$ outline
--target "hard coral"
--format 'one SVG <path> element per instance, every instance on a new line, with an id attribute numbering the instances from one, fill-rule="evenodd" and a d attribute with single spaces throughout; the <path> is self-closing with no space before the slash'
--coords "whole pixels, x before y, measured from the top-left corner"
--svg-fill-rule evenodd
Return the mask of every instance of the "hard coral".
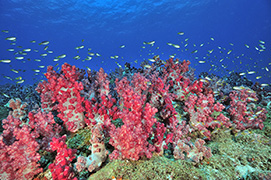
<path id="1" fill-rule="evenodd" d="M 108 152 L 105 148 L 104 137 L 102 123 L 99 123 L 93 127 L 91 131 L 92 131 L 91 146 L 91 150 L 92 152 L 90 156 L 88 157 L 79 156 L 77 159 L 77 162 L 75 163 L 76 169 L 80 172 L 85 169 L 88 169 L 89 173 L 90 172 L 97 170 L 106 159 Z"/>
<path id="2" fill-rule="evenodd" d="M 193 162 L 198 163 L 205 158 L 209 159 L 212 155 L 211 150 L 209 147 L 202 146 L 205 144 L 205 141 L 201 139 L 197 139 L 194 144 L 186 140 L 181 140 L 177 143 L 177 147 L 174 150 L 174 158 L 179 159 L 183 159 L 181 160 L 187 159 L 191 160 Z"/>

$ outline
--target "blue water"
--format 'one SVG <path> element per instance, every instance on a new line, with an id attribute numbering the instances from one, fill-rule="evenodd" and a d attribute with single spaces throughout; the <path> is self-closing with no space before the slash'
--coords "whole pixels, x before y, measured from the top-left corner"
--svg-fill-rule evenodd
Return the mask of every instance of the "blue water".
<path id="1" fill-rule="evenodd" d="M 42 65 L 46 66 L 60 64 L 55 68 L 66 62 L 86 70 L 86 66 L 97 71 L 102 66 L 107 73 L 118 67 L 116 62 L 123 66 L 127 61 L 137 68 L 142 61 L 158 55 L 165 60 L 172 54 L 181 59 L 191 60 L 191 67 L 196 68 L 197 75 L 204 70 L 220 75 L 227 75 L 232 71 L 242 72 L 253 71 L 257 73 L 245 76 L 254 81 L 257 76 L 262 76 L 258 81 L 265 83 L 270 83 L 271 61 L 271 0 L 163 0 L 159 1 L 155 0 L 143 1 L 138 0 L 120 1 L 99 0 L 95 1 L 83 0 L 79 1 L 71 0 L 31 0 L 10 0 L 0 2 L 0 59 L 9 59 L 13 62 L 6 64 L 0 62 L 0 84 L 11 83 L 16 83 L 17 80 L 9 80 L 4 77 L 8 76 L 13 79 L 22 76 L 26 84 L 30 84 L 43 77 L 46 68 L 37 67 Z M 26 48 L 31 48 L 31 52 L 27 53 L 24 60 L 16 60 L 14 53 Z M 99 53 L 99 57 L 95 56 L 89 61 L 81 62 L 88 56 L 88 52 Z M 12 45 L 5 37 L 17 37 L 16 45 Z M 49 41 L 49 48 L 45 51 L 43 45 L 37 45 L 43 41 Z M 55 63 L 53 59 L 62 54 L 68 55 L 63 59 Z M 261 49 L 259 40 L 264 41 L 265 50 L 261 52 L 254 47 Z M 44 58 L 39 55 L 49 50 L 54 52 Z M 167 43 L 179 44 L 181 48 L 170 47 Z M 144 41 L 148 42 L 155 41 L 154 45 L 143 45 Z M 78 50 L 74 48 L 84 45 L 83 49 Z M 6 50 L 10 48 L 15 48 L 13 53 Z M 79 55 L 81 59 L 77 60 L 72 58 Z M 42 71 L 35 75 L 34 69 Z M 109 58 L 116 55 L 120 57 L 117 59 Z M 19 70 L 19 73 L 14 73 L 11 69 Z M 219 52 L 218 46 L 222 48 L 223 53 Z M 199 64 L 201 60 L 207 61 L 203 64 Z M 37 62 L 33 59 L 41 59 L 41 62 Z M 179 35 L 178 32 L 184 32 L 184 35 Z M 187 38 L 188 46 L 184 47 Z M 190 53 L 196 49 L 198 53 Z M 1 32 L 8 29 L 9 33 Z M 33 39 L 37 43 L 30 43 Z M 125 45 L 124 49 L 119 47 Z M 207 52 L 214 49 L 212 53 Z M 204 46 L 200 47 L 203 42 Z M 249 45 L 248 49 L 245 44 Z"/>

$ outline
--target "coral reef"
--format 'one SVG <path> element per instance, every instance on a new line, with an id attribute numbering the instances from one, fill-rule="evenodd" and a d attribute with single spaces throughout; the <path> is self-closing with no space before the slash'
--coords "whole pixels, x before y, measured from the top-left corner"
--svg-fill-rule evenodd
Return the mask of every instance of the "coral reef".
<path id="1" fill-rule="evenodd" d="M 252 88 L 249 80 L 240 80 L 238 74 L 232 75 L 228 80 L 204 73 L 197 80 L 193 69 L 189 69 L 190 62 L 171 58 L 165 62 L 155 55 L 155 63 L 144 62 L 140 68 L 135 68 L 128 65 L 108 75 L 101 69 L 97 72 L 88 71 L 85 77 L 85 71 L 65 63 L 60 72 L 54 71 L 52 66 L 47 67 L 46 80 L 39 83 L 36 89 L 41 97 L 41 102 L 35 102 L 36 106 L 29 105 L 25 99 L 14 99 L 5 93 L 10 115 L 2 121 L 3 127 L 3 132 L 0 136 L 0 179 L 102 179 L 218 179 L 222 177 L 226 179 L 262 179 L 270 177 L 271 165 L 270 149 L 271 144 L 270 105 L 268 98 L 264 98 L 267 92 L 256 85 Z M 233 81 L 226 86 L 225 81 Z"/>

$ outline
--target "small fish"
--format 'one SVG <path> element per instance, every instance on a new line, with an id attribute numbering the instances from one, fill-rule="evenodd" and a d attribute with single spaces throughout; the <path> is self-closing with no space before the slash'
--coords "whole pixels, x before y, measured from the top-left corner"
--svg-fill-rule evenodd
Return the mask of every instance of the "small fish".
<path id="1" fill-rule="evenodd" d="M 203 82 L 204 83 L 208 83 L 209 81 L 205 79 L 200 79 L 199 81 Z"/>
<path id="2" fill-rule="evenodd" d="M 22 77 L 20 76 L 15 78 L 17 80 L 22 80 Z"/>
<path id="3" fill-rule="evenodd" d="M 37 69 L 33 69 L 33 71 L 37 73 L 38 72 L 39 72 L 41 71 Z"/>
<path id="4" fill-rule="evenodd" d="M 156 41 L 145 42 L 144 40 L 143 44 L 153 45 L 151 46 L 153 46 L 155 42 Z"/>
<path id="5" fill-rule="evenodd" d="M 2 59 L 4 60 L 0 60 L 0 62 L 6 63 L 10 63 L 12 61 L 9 59 Z"/>
<path id="6" fill-rule="evenodd" d="M 98 54 L 100 53 L 96 53 L 96 57 L 97 55 L 98 57 L 102 55 Z"/>
<path id="7" fill-rule="evenodd" d="M 204 78 L 208 80 L 208 81 L 212 81 L 212 79 L 207 76 Z"/>
<path id="8" fill-rule="evenodd" d="M 171 43 L 167 43 L 167 45 L 172 46 L 174 44 Z"/>
<path id="9" fill-rule="evenodd" d="M 27 49 L 23 49 L 24 52 L 30 52 L 32 50 L 29 48 Z"/>
<path id="10" fill-rule="evenodd" d="M 1 94 L 8 98 L 10 98 L 7 94 L 3 93 Z"/>
<path id="11" fill-rule="evenodd" d="M 48 46 L 46 46 L 45 45 L 44 50 L 47 50 L 48 48 Z"/>
<path id="12" fill-rule="evenodd" d="M 233 50 L 230 50 L 226 53 L 229 55 L 232 51 Z"/>
<path id="13" fill-rule="evenodd" d="M 16 50 L 14 49 L 7 49 L 7 51 L 8 51 L 12 52 Z"/>
<path id="14" fill-rule="evenodd" d="M 178 32 L 178 35 L 184 35 L 184 32 Z"/>
<path id="15" fill-rule="evenodd" d="M 204 43 L 202 43 L 201 45 L 200 43 L 200 47 L 204 46 Z"/>
<path id="16" fill-rule="evenodd" d="M 84 48 L 83 44 L 82 46 L 79 46 L 75 48 L 76 50 L 83 49 Z"/>
<path id="17" fill-rule="evenodd" d="M 266 84 L 264 83 L 260 85 L 263 87 L 269 86 L 269 84 Z"/>
<path id="18" fill-rule="evenodd" d="M 3 77 L 9 80 L 14 80 L 12 78 L 8 76 L 5 76 Z"/>
<path id="19" fill-rule="evenodd" d="M 178 48 L 180 48 L 180 46 L 176 44 L 173 44 L 173 47 Z"/>
<path id="20" fill-rule="evenodd" d="M 242 76 L 246 74 L 247 73 L 242 72 L 244 73 L 239 73 L 240 76 Z"/>
<path id="21" fill-rule="evenodd" d="M 262 44 L 265 44 L 265 42 L 260 40 L 258 41 Z"/>
<path id="22" fill-rule="evenodd" d="M 51 54 L 52 53 L 54 52 L 52 51 L 46 51 Z"/>
<path id="23" fill-rule="evenodd" d="M 117 67 L 122 68 L 122 67 L 118 62 L 114 62 L 119 66 Z"/>
<path id="24" fill-rule="evenodd" d="M 197 53 L 198 51 L 199 50 L 195 50 L 190 53 Z"/>
<path id="25" fill-rule="evenodd" d="M 18 84 L 20 84 L 24 82 L 25 80 L 22 79 L 22 80 L 15 82 Z"/>
<path id="26" fill-rule="evenodd" d="M 257 76 L 256 79 L 258 79 L 262 78 L 262 76 Z"/>
<path id="27" fill-rule="evenodd" d="M 243 86 L 234 86 L 233 89 L 236 90 L 242 90 L 246 88 Z"/>
<path id="28" fill-rule="evenodd" d="M 6 40 L 13 41 L 17 40 L 16 39 L 16 37 L 7 37 Z"/>
<path id="29" fill-rule="evenodd" d="M 88 56 L 84 59 L 87 60 L 91 60 L 93 58 L 89 56 Z"/>
<path id="30" fill-rule="evenodd" d="M 38 44 L 40 45 L 45 45 L 49 44 L 49 41 L 42 41 L 42 42 Z"/>
<path id="31" fill-rule="evenodd" d="M 14 73 L 18 73 L 20 72 L 14 69 L 11 69 L 11 71 L 13 71 Z"/>
<path id="32" fill-rule="evenodd" d="M 52 60 L 56 62 L 60 60 L 59 58 L 55 58 L 55 59 Z"/>
<path id="33" fill-rule="evenodd" d="M 246 72 L 249 74 L 253 74 L 257 72 L 254 71 L 253 71 Z"/>
<path id="34" fill-rule="evenodd" d="M 213 41 L 214 41 L 214 38 L 211 37 L 210 39 Z"/>
<path id="35" fill-rule="evenodd" d="M 94 53 L 87 53 L 91 56 L 94 56 L 96 54 Z"/>
<path id="36" fill-rule="evenodd" d="M 87 65 L 86 67 L 88 71 L 91 71 L 91 67 L 90 69 Z"/>
<path id="37" fill-rule="evenodd" d="M 20 60 L 24 59 L 24 57 L 15 57 L 15 59 Z"/>
<path id="38" fill-rule="evenodd" d="M 246 47 L 249 48 L 249 45 L 245 44 Z"/>
<path id="39" fill-rule="evenodd" d="M 124 48 L 125 46 L 126 45 L 121 45 L 120 48 Z"/>
<path id="40" fill-rule="evenodd" d="M 154 62 L 155 62 L 155 59 L 148 59 L 149 61 Z"/>
<path id="41" fill-rule="evenodd" d="M 45 54 L 41 54 L 40 56 L 45 57 L 47 56 L 46 52 Z"/>
<path id="42" fill-rule="evenodd" d="M 247 99 L 251 101 L 257 101 L 257 99 L 256 98 L 248 97 Z"/>
<path id="43" fill-rule="evenodd" d="M 202 64 L 203 63 L 205 63 L 205 61 L 197 61 Z"/>
<path id="44" fill-rule="evenodd" d="M 37 43 L 36 42 L 35 40 L 33 40 L 29 42 L 33 43 Z"/>
<path id="45" fill-rule="evenodd" d="M 66 56 L 67 55 L 63 54 L 57 57 L 58 59 L 61 58 L 65 58 Z"/>
<path id="46" fill-rule="evenodd" d="M 38 62 L 42 62 L 41 61 L 40 59 L 34 59 L 34 61 Z"/>
<path id="47" fill-rule="evenodd" d="M 266 49 L 266 48 L 263 44 L 259 44 L 259 45 L 262 49 Z"/>
<path id="48" fill-rule="evenodd" d="M 148 69 L 152 67 L 151 66 L 147 64 L 148 65 L 144 65 L 144 67 Z"/>
<path id="49" fill-rule="evenodd" d="M 79 60 L 80 58 L 80 56 L 78 55 L 72 58 L 75 58 L 73 59 Z"/>
<path id="50" fill-rule="evenodd" d="M 120 57 L 116 55 L 112 57 L 115 59 L 118 59 Z"/>
<path id="51" fill-rule="evenodd" d="M 46 66 L 43 65 L 41 66 L 37 66 L 40 68 L 44 68 Z"/>
<path id="52" fill-rule="evenodd" d="M 263 108 L 262 110 L 256 112 L 255 114 L 258 115 L 262 113 L 263 112 Z"/>
<path id="53" fill-rule="evenodd" d="M 6 33 L 10 33 L 9 32 L 8 30 L 2 30 L 2 32 Z"/>
<path id="54" fill-rule="evenodd" d="M 214 49 L 210 50 L 207 51 L 211 54 L 212 53 Z"/>

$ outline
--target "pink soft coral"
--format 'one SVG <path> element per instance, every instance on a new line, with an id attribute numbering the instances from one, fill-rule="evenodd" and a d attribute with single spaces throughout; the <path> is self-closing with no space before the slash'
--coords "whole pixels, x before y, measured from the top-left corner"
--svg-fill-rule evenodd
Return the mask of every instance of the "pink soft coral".
<path id="1" fill-rule="evenodd" d="M 31 179 L 38 173 L 42 172 L 42 168 L 39 167 L 38 161 L 40 160 L 40 156 L 37 152 L 39 149 L 39 145 L 36 141 L 36 137 L 35 133 L 31 132 L 31 128 L 25 124 L 21 126 L 21 122 L 18 118 L 14 118 L 10 114 L 7 119 L 3 121 L 4 132 L 0 137 L 0 179 L 11 180 L 18 179 L 16 180 Z"/>
<path id="2" fill-rule="evenodd" d="M 153 107 L 148 103 L 146 103 L 146 95 L 142 94 L 146 87 L 145 85 L 134 87 L 130 85 L 126 77 L 120 81 L 116 80 L 116 89 L 120 97 L 120 102 L 121 109 L 118 113 L 119 118 L 122 119 L 123 125 L 116 128 L 112 123 L 110 133 L 111 138 L 109 143 L 115 147 L 115 149 L 110 156 L 111 159 L 126 159 L 137 160 L 141 157 L 145 155 L 149 158 L 152 158 L 152 153 L 155 149 L 155 147 L 147 141 L 147 140 L 153 131 L 152 126 L 157 120 L 153 117 L 157 111 L 157 109 Z M 135 79 L 142 79 L 141 83 L 148 82 L 138 74 L 135 74 L 133 78 L 132 82 L 136 84 L 140 83 Z"/>

